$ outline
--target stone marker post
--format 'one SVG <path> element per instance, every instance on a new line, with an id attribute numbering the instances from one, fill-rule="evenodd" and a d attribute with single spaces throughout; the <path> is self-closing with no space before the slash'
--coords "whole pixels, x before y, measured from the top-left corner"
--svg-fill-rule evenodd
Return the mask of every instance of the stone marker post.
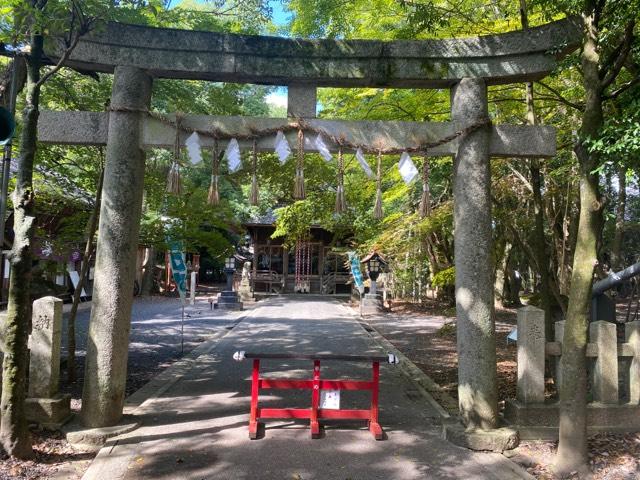
<path id="1" fill-rule="evenodd" d="M 524 404 L 539 403 L 544 403 L 545 340 L 545 325 L 544 310 L 531 306 L 518 309 L 517 316 L 518 349 L 517 354 L 517 399 Z"/>
<path id="2" fill-rule="evenodd" d="M 190 304 L 193 305 L 195 304 L 196 288 L 196 280 L 197 274 L 194 270 L 192 273 L 191 271 L 190 282 Z"/>
<path id="3" fill-rule="evenodd" d="M 589 332 L 591 343 L 596 344 L 598 354 L 592 370 L 592 389 L 594 401 L 609 404 L 618 404 L 618 361 L 617 348 L 616 325 L 613 323 L 605 321 L 597 321 L 590 324 Z"/>
<path id="4" fill-rule="evenodd" d="M 106 153 L 105 169 L 97 246 L 93 301 L 88 336 L 87 355 L 81 416 L 85 426 L 92 427 L 114 426 L 122 417 L 127 366 L 129 337 L 139 228 L 142 203 L 145 155 L 141 148 L 143 121 L 150 102 L 152 80 L 142 69 L 128 66 L 116 66 L 114 74 Z"/>
<path id="5" fill-rule="evenodd" d="M 489 148 L 489 125 L 461 137 L 454 163 L 454 219 L 455 237 L 454 241 L 456 277 L 455 286 L 457 321 L 458 378 L 459 407 L 463 422 L 468 429 L 490 430 L 497 426 L 497 384 L 493 289 L 492 242 Z M 464 78 L 451 89 L 452 118 L 457 130 L 485 121 L 488 117 L 487 88 L 483 78 Z"/>
<path id="6" fill-rule="evenodd" d="M 61 425 L 70 417 L 70 395 L 59 395 L 61 337 L 62 325 L 62 312 L 63 300 L 48 295 L 33 302 L 32 321 L 32 331 L 30 341 L 29 387 L 26 408 L 27 419 L 49 427 Z"/>
<path id="7" fill-rule="evenodd" d="M 555 380 L 556 388 L 559 392 L 562 380 L 561 355 L 555 357 L 554 361 L 555 375 Z M 562 346 L 563 338 L 564 336 L 565 320 L 555 322 L 554 337 L 554 341 L 558 343 Z"/>
<path id="8" fill-rule="evenodd" d="M 629 372 L 629 403 L 633 405 L 640 405 L 640 321 L 634 321 L 626 324 L 625 327 L 625 332 L 626 342 L 630 344 L 634 352 L 634 356 L 632 357 Z"/>

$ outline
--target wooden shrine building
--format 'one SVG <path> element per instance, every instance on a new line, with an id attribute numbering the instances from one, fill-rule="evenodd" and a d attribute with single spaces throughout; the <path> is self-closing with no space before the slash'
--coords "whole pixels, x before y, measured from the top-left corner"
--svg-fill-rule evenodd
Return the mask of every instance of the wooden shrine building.
<path id="1" fill-rule="evenodd" d="M 275 230 L 275 217 L 271 212 L 261 217 L 254 218 L 245 224 L 250 238 L 250 251 L 253 255 L 250 281 L 252 290 L 256 294 L 304 293 L 332 295 L 349 295 L 351 291 L 351 279 L 349 271 L 347 254 L 343 250 L 340 240 L 336 242 L 332 233 L 318 226 L 310 229 L 310 241 L 299 242 L 291 249 L 284 247 L 282 238 L 270 238 Z"/>

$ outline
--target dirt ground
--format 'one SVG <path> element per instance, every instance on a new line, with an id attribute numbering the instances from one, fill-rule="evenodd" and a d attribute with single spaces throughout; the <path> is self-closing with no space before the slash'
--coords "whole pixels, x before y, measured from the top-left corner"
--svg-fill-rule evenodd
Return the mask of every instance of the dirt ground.
<path id="1" fill-rule="evenodd" d="M 366 321 L 390 341 L 452 397 L 457 400 L 457 364 L 455 314 L 454 310 L 443 308 L 438 302 L 428 301 L 421 305 L 394 302 L 390 313 L 385 314 L 386 319 L 371 318 Z M 589 438 L 589 456 L 594 480 L 640 480 L 640 434 L 613 435 L 600 434 Z M 507 344 L 507 337 L 516 324 L 516 309 L 497 309 L 496 314 L 496 343 L 499 405 L 502 410 L 506 398 L 515 398 L 517 370 L 517 349 L 514 343 Z M 511 454 L 513 460 L 525 467 L 530 474 L 541 480 L 556 480 L 551 468 L 558 442 L 524 442 Z M 558 395 L 552 381 L 547 381 L 546 395 L 551 398 Z M 394 319 L 413 319 L 408 322 L 396 322 L 390 326 L 389 318 Z M 439 322 L 423 321 L 430 317 L 437 317 Z M 440 328 L 432 327 L 433 323 L 440 324 Z"/>

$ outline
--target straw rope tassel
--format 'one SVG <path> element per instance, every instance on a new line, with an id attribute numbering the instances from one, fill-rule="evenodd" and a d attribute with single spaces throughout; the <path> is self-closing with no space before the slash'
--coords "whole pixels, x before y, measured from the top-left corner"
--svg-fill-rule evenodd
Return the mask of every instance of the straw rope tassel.
<path id="1" fill-rule="evenodd" d="M 214 141 L 211 182 L 209 188 L 207 200 L 208 204 L 216 206 L 219 205 L 220 200 L 219 193 L 219 188 L 218 184 L 219 176 L 219 159 L 218 142 L 217 137 Z"/>
<path id="2" fill-rule="evenodd" d="M 382 204 L 381 178 L 381 151 L 378 151 L 377 162 L 377 175 L 376 180 L 377 186 L 376 193 L 376 197 L 373 215 L 375 219 L 381 220 L 384 216 Z"/>
<path id="3" fill-rule="evenodd" d="M 167 178 L 167 192 L 178 195 L 182 193 L 182 188 L 180 170 L 180 121 L 178 117 L 176 117 L 176 132 L 174 144 L 174 156 Z"/>
<path id="4" fill-rule="evenodd" d="M 303 131 L 299 128 L 298 133 L 297 158 L 296 169 L 294 184 L 294 191 L 293 198 L 296 200 L 305 200 L 304 169 L 304 135 Z"/>
<path id="5" fill-rule="evenodd" d="M 337 185 L 336 198 L 335 209 L 335 213 L 339 214 L 346 211 L 346 204 L 344 190 L 344 170 L 343 151 L 340 145 L 338 155 L 338 168 Z"/>
<path id="6" fill-rule="evenodd" d="M 429 176 L 430 170 L 428 157 L 424 154 L 424 159 L 422 171 L 422 177 L 423 189 L 419 209 L 419 213 L 421 218 L 425 218 L 431 214 L 431 203 L 429 185 Z"/>
<path id="7" fill-rule="evenodd" d="M 250 195 L 250 204 L 256 207 L 259 203 L 259 195 L 257 173 L 257 148 L 256 141 L 254 138 L 253 142 L 252 159 L 252 181 Z"/>

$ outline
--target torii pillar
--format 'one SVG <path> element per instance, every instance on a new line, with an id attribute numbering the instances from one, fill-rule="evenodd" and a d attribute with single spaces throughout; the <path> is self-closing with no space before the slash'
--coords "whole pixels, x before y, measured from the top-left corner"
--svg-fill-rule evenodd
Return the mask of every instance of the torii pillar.
<path id="1" fill-rule="evenodd" d="M 151 78 L 143 69 L 127 66 L 116 66 L 114 75 L 107 141 L 104 180 L 97 245 L 94 291 L 89 329 L 81 415 L 83 425 L 90 427 L 103 427 L 116 425 L 122 417 L 126 379 L 132 302 L 138 239 L 143 193 L 145 154 L 142 148 L 143 112 L 149 108 L 152 82 Z"/>
<path id="2" fill-rule="evenodd" d="M 468 430 L 489 430 L 495 428 L 497 423 L 497 389 L 492 260 L 492 238 L 490 157 L 490 127 L 486 125 L 461 138 L 454 163 L 454 243 L 456 276 L 455 287 L 457 322 L 458 381 L 459 408 L 463 423 Z M 482 78 L 464 78 L 451 89 L 452 118 L 458 130 L 488 119 L 487 85 Z"/>

